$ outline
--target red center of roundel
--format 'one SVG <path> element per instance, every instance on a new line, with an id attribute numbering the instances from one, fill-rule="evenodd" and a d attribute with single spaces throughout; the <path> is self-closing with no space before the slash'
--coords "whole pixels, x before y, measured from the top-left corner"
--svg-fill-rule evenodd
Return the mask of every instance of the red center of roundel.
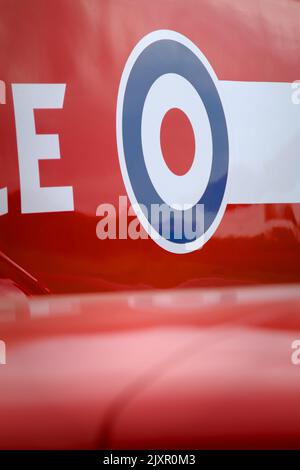
<path id="1" fill-rule="evenodd" d="M 193 163 L 195 151 L 195 141 L 193 129 L 189 119 L 185 113 L 179 109 L 173 108 L 166 113 L 162 121 L 160 138 L 161 140 L 161 148 L 165 162 L 170 170 L 177 175 L 182 176 L 189 170 Z"/>

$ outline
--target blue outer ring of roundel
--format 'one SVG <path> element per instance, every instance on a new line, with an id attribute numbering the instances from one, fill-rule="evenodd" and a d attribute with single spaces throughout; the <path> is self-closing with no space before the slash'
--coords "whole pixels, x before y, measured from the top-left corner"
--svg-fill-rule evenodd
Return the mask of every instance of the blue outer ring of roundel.
<path id="1" fill-rule="evenodd" d="M 124 97 L 122 120 L 123 143 L 124 153 L 128 173 L 137 202 L 146 206 L 149 214 L 151 213 L 151 204 L 165 204 L 156 191 L 149 177 L 144 161 L 141 137 L 141 122 L 144 103 L 149 90 L 155 81 L 164 74 L 173 73 L 180 75 L 190 82 L 199 94 L 206 109 L 210 124 L 212 136 L 213 147 L 212 166 L 208 186 L 197 204 L 203 204 L 204 210 L 204 230 L 202 234 L 198 232 L 194 239 L 186 239 L 184 235 L 179 239 L 174 237 L 172 230 L 168 239 L 175 243 L 187 243 L 192 242 L 207 231 L 213 222 L 219 210 L 223 199 L 227 181 L 229 157 L 229 148 L 226 121 L 221 101 L 216 87 L 209 73 L 198 57 L 187 47 L 175 40 L 161 39 L 147 46 L 138 57 L 132 68 L 128 79 Z M 158 232 L 162 235 L 162 229 L 161 224 Z"/>

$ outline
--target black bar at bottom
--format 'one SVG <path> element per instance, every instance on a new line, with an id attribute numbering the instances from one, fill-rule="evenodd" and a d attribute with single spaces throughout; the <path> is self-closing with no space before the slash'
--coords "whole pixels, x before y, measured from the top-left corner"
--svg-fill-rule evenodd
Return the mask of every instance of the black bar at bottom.
<path id="1" fill-rule="evenodd" d="M 148 469 L 155 468 L 170 468 L 178 465 L 183 468 L 210 468 L 215 464 L 228 465 L 235 466 L 240 469 L 242 465 L 252 465 L 256 464 L 268 466 L 273 463 L 282 466 L 282 468 L 287 468 L 287 464 L 299 463 L 299 455 L 298 451 L 209 451 L 185 450 L 181 451 L 175 450 L 157 450 L 153 451 L 149 450 L 123 451 L 102 450 L 100 451 L 0 451 L 0 469 L 10 468 L 14 462 L 20 468 L 27 468 L 25 464 L 31 464 L 30 468 L 42 468 L 46 467 L 55 469 L 54 466 L 58 465 L 63 468 L 64 464 L 67 468 L 73 464 L 84 469 L 111 468 L 118 466 L 125 468 L 140 468 L 146 465 Z"/>

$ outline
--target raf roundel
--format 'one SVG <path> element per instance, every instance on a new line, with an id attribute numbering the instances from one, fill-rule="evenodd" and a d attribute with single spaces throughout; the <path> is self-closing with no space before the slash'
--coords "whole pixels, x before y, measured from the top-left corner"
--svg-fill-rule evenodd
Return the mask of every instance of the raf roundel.
<path id="1" fill-rule="evenodd" d="M 195 44 L 184 36 L 174 31 L 160 30 L 148 34 L 134 48 L 128 59 L 123 72 L 120 84 L 117 105 L 117 144 L 122 175 L 129 198 L 144 228 L 159 246 L 173 253 L 187 253 L 201 248 L 213 234 L 221 221 L 226 207 L 226 199 L 225 194 L 228 174 L 229 152 L 227 126 L 218 86 L 218 80 L 210 64 Z M 193 161 L 186 173 L 179 175 L 171 171 L 164 158 L 161 146 L 161 127 L 165 116 L 171 109 L 178 109 L 184 113 L 190 122 L 194 134 L 195 148 Z M 153 205 L 169 207 L 173 220 L 186 220 L 185 216 L 188 212 L 194 236 L 187 236 L 184 230 L 175 233 L 174 223 L 166 236 L 165 218 L 160 219 L 159 224 L 154 226 L 151 216 Z M 197 219 L 198 207 L 202 208 L 202 217 Z"/>

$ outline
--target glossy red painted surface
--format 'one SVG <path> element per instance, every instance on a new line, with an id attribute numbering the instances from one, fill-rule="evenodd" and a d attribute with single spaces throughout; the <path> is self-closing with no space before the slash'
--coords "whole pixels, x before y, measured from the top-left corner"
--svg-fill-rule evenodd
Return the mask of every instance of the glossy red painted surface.
<path id="1" fill-rule="evenodd" d="M 119 195 L 126 195 L 117 155 L 115 123 L 117 91 L 124 65 L 132 49 L 145 34 L 160 28 L 176 30 L 188 36 L 206 55 L 221 80 L 274 81 L 291 82 L 300 77 L 299 51 L 300 47 L 300 5 L 292 0 L 270 1 L 223 0 L 216 2 L 193 0 L 160 1 L 118 0 L 76 2 L 72 0 L 30 1 L 1 0 L 0 37 L 1 77 L 7 85 L 6 105 L 0 106 L 0 152 L 1 164 L 0 187 L 8 186 L 8 214 L 0 217 L 0 247 L 4 254 L 35 278 L 41 286 L 53 293 L 128 290 L 137 289 L 298 282 L 300 278 L 300 206 L 296 204 L 248 205 L 228 206 L 224 217 L 214 236 L 201 250 L 182 256 L 164 251 L 151 240 L 99 240 L 96 236 L 96 208 L 101 203 L 117 204 Z M 35 111 L 37 133 L 59 134 L 61 160 L 40 161 L 41 184 L 47 186 L 73 186 L 75 211 L 67 213 L 20 214 L 20 189 L 15 126 L 12 102 L 11 83 L 67 83 L 63 109 Z"/>
<path id="2" fill-rule="evenodd" d="M 1 404 L 0 448 L 143 448 L 147 449 L 190 448 L 298 448 L 300 436 L 300 410 L 299 406 L 300 368 L 291 362 L 291 343 L 300 336 L 300 295 L 298 286 L 284 287 L 275 286 L 271 288 L 221 289 L 140 294 L 102 294 L 74 296 L 24 297 L 2 296 L 0 307 L 1 335 L 7 344 L 7 364 L 0 369 Z"/>
<path id="3" fill-rule="evenodd" d="M 0 367 L 0 448 L 260 448 L 299 447 L 300 437 L 299 410 L 300 368 L 291 364 L 291 343 L 300 337 L 300 204 L 275 204 L 229 205 L 219 228 L 203 249 L 181 256 L 164 251 L 151 240 L 99 240 L 96 236 L 97 208 L 102 202 L 117 205 L 119 195 L 126 195 L 118 159 L 116 139 L 116 101 L 120 80 L 128 55 L 143 36 L 156 29 L 172 29 L 189 37 L 206 55 L 220 80 L 291 82 L 300 78 L 300 3 L 292 0 L 163 0 L 50 0 L 0 0 L 0 79 L 6 83 L 6 104 L 0 104 L 0 188 L 8 187 L 8 214 L 0 216 L 0 339 L 7 343 L 7 364 Z M 34 111 L 37 133 L 59 135 L 61 159 L 39 162 L 41 184 L 45 186 L 73 186 L 75 212 L 21 214 L 20 181 L 11 83 L 67 83 L 63 109 Z M 174 153 L 170 165 L 180 169 L 179 155 Z M 175 119 L 174 134 L 182 143 L 186 136 L 181 136 Z M 166 140 L 172 139 L 172 129 L 168 127 Z"/>

